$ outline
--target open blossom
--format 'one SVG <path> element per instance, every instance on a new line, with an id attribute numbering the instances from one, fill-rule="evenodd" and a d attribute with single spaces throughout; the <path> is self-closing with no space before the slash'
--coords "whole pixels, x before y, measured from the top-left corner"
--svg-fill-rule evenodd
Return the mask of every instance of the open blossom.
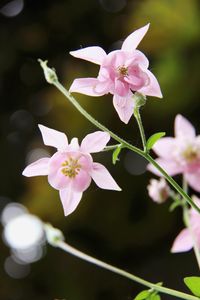
<path id="1" fill-rule="evenodd" d="M 149 195 L 152 199 L 154 201 L 160 204 L 165 202 L 169 196 L 170 191 L 169 187 L 166 182 L 164 178 L 159 179 L 161 180 L 152 179 L 151 178 L 150 183 L 147 187 Z"/>
<path id="2" fill-rule="evenodd" d="M 89 61 L 96 64 L 100 65 L 100 69 L 97 78 L 83 78 L 75 79 L 70 88 L 70 92 L 76 92 L 92 96 L 101 96 L 109 93 L 113 95 L 113 104 L 120 118 L 124 123 L 128 123 L 133 113 L 134 105 L 133 92 L 137 92 L 142 94 L 161 98 L 162 96 L 158 82 L 154 75 L 148 70 L 149 64 L 148 60 L 142 52 L 136 49 L 138 45 L 146 33 L 149 27 L 149 24 L 135 31 L 126 38 L 122 45 L 121 49 L 113 51 L 108 54 L 100 47 L 89 47 L 70 52 L 72 56 Z"/>
<path id="3" fill-rule="evenodd" d="M 172 176 L 178 174 L 183 174 L 185 179 L 192 188 L 200 193 L 200 136 L 196 136 L 194 128 L 190 122 L 181 115 L 177 115 L 175 119 L 175 137 L 164 137 L 157 141 L 153 148 L 154 152 L 160 157 L 156 161 L 165 169 L 168 174 Z M 162 176 L 153 166 L 149 165 L 147 168 L 155 174 Z"/>
<path id="4" fill-rule="evenodd" d="M 191 250 L 194 246 L 194 242 L 196 244 L 199 250 L 200 250 L 200 214 L 194 208 L 190 208 L 189 213 L 188 224 L 188 228 L 183 229 L 176 238 L 174 242 L 172 247 L 171 252 L 175 253 L 178 252 L 183 252 Z M 200 207 L 200 199 L 196 197 L 193 197 L 193 201 L 197 204 L 196 205 Z"/>
<path id="5" fill-rule="evenodd" d="M 73 138 L 69 144 L 67 137 L 64 133 L 49 128 L 39 124 L 39 128 L 42 134 L 44 144 L 50 146 L 57 148 L 57 152 L 50 158 L 45 157 L 40 159 L 26 167 L 22 175 L 29 177 L 34 176 L 47 175 L 49 184 L 55 189 L 59 190 L 61 200 L 65 215 L 72 213 L 76 208 L 80 201 L 83 193 L 89 186 L 91 182 L 92 178 L 98 186 L 103 189 L 114 190 L 121 190 L 108 171 L 102 164 L 94 162 L 90 153 L 94 153 L 99 152 L 104 149 L 110 138 L 109 134 L 105 132 L 99 131 L 89 134 L 83 139 L 81 145 L 79 146 L 77 138 Z"/>

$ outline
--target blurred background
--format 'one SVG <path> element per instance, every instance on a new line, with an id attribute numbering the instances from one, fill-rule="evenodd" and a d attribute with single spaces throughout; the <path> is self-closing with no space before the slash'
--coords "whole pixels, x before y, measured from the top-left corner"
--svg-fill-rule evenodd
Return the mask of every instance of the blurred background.
<path id="1" fill-rule="evenodd" d="M 71 138 L 75 136 L 81 138 L 97 129 L 77 112 L 56 89 L 46 83 L 37 59 L 48 59 L 49 65 L 55 68 L 61 81 L 68 89 L 74 78 L 96 76 L 99 68 L 91 63 L 75 59 L 69 55 L 69 51 L 88 46 L 99 45 L 108 52 L 119 47 L 128 34 L 147 23 L 151 23 L 149 31 L 139 46 L 150 60 L 150 68 L 158 79 L 164 96 L 163 100 L 148 98 L 148 102 L 142 110 L 142 115 L 147 136 L 159 131 L 166 131 L 167 135 L 173 135 L 173 124 L 176 114 L 181 113 L 191 121 L 199 131 L 200 87 L 199 80 L 200 58 L 200 2 L 196 0 L 73 0 L 42 1 L 32 0 L 0 0 L 0 96 L 1 100 L 0 123 L 0 158 L 1 162 L 0 205 L 1 212 L 9 203 L 16 202 L 15 206 L 23 210 L 22 204 L 31 213 L 61 229 L 64 233 L 68 243 L 87 253 L 113 264 L 153 282 L 163 281 L 166 286 L 187 291 L 182 282 L 182 277 L 199 274 L 193 253 L 171 254 L 170 249 L 174 239 L 183 226 L 181 211 L 169 212 L 169 202 L 159 206 L 149 199 L 146 188 L 152 175 L 145 171 L 146 163 L 139 157 L 125 150 L 121 153 L 119 162 L 113 167 L 111 160 L 112 156 L 111 152 L 94 155 L 94 160 L 104 163 L 123 190 L 121 193 L 101 190 L 93 183 L 85 193 L 79 206 L 73 214 L 65 219 L 57 191 L 48 185 L 46 177 L 25 178 L 21 174 L 26 165 L 40 157 L 53 154 L 53 149 L 44 146 L 37 125 L 39 123 L 64 132 Z M 52 300 L 56 299 L 77 300 L 114 300 L 133 299 L 136 294 L 144 288 L 135 283 L 84 262 L 50 246 L 43 245 L 32 260 L 28 255 L 24 262 L 16 259 L 1 238 L 0 273 L 1 281 L 0 300 Z M 134 118 L 125 126 L 119 119 L 113 107 L 111 95 L 99 98 L 93 98 L 77 94 L 77 99 L 90 113 L 109 128 L 135 145 L 140 147 L 140 139 Z M 161 299 L 172 299 L 164 295 Z"/>

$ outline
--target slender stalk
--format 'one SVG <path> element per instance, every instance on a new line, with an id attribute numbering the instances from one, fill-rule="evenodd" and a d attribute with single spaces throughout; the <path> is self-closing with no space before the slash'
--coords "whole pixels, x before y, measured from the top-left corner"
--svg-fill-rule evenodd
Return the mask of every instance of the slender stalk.
<path id="1" fill-rule="evenodd" d="M 105 126 L 99 122 L 88 113 L 76 100 L 69 92 L 68 89 L 67 91 L 61 83 L 57 81 L 53 83 L 56 88 L 61 91 L 64 95 L 75 107 L 81 114 L 97 127 L 103 131 L 108 132 L 112 138 L 119 142 L 121 144 L 140 155 L 141 155 L 144 157 L 145 157 L 145 153 L 140 149 L 130 144 L 118 136 L 110 130 Z"/>
<path id="2" fill-rule="evenodd" d="M 200 213 L 200 209 L 187 194 L 183 190 L 173 179 L 172 177 L 168 175 L 162 167 L 147 153 L 129 143 L 118 136 L 106 127 L 99 122 L 94 118 L 83 108 L 63 85 L 59 82 L 56 74 L 54 70 L 48 67 L 47 66 L 47 61 L 43 61 L 39 60 L 40 63 L 42 68 L 43 68 L 45 77 L 47 81 L 48 82 L 56 87 L 73 105 L 79 112 L 93 124 L 98 128 L 102 130 L 103 131 L 108 132 L 112 138 L 119 142 L 122 146 L 127 148 L 143 157 L 152 164 L 153 164 L 156 169 L 157 169 L 182 197 L 195 209 Z"/>
<path id="3" fill-rule="evenodd" d="M 158 285 L 152 283 L 141 278 L 121 269 L 109 264 L 99 260 L 76 249 L 63 241 L 58 240 L 54 243 L 54 247 L 55 246 L 74 256 L 100 267 L 127 278 L 133 281 L 150 288 L 158 292 L 170 295 L 181 299 L 190 300 L 199 300 L 199 298 L 179 291 L 168 288 Z"/>
<path id="4" fill-rule="evenodd" d="M 102 150 L 105 151 L 111 151 L 115 149 L 120 146 L 122 145 L 120 144 L 116 144 L 114 145 L 107 146 Z"/>
<path id="5" fill-rule="evenodd" d="M 139 107 L 136 106 L 135 110 L 134 108 L 134 115 L 136 119 L 139 129 L 140 133 L 143 146 L 143 149 L 145 153 L 147 152 L 146 143 L 146 138 L 143 125 L 142 122 L 140 114 Z"/>
<path id="6" fill-rule="evenodd" d="M 183 218 L 185 225 L 189 230 L 193 241 L 193 248 L 194 252 L 197 262 L 199 268 L 200 270 L 200 251 L 197 243 L 195 233 L 194 235 L 193 229 L 190 222 L 189 211 L 189 209 L 187 203 L 184 203 L 183 210 Z M 183 178 L 183 188 L 186 193 L 188 191 L 188 187 L 187 180 L 186 182 L 184 175 Z"/>

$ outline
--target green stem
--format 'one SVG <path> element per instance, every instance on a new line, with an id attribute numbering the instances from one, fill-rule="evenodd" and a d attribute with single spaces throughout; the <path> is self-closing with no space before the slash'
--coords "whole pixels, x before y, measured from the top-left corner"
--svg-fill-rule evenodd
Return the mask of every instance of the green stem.
<path id="1" fill-rule="evenodd" d="M 136 106 L 135 110 L 134 108 L 134 115 L 136 119 L 139 129 L 140 133 L 143 146 L 143 149 L 145 153 L 147 152 L 146 143 L 146 139 L 144 129 L 141 118 L 140 114 L 139 107 Z"/>
<path id="2" fill-rule="evenodd" d="M 179 291 L 168 288 L 158 285 L 152 283 L 141 278 L 121 269 L 104 262 L 99 260 L 80 251 L 69 245 L 63 241 L 56 240 L 53 245 L 63 250 L 68 253 L 88 262 L 89 262 L 95 265 L 108 270 L 122 276 L 127 278 L 133 281 L 150 288 L 158 292 L 166 294 L 183 299 L 188 300 L 199 300 L 199 298 Z"/>
<path id="3" fill-rule="evenodd" d="M 87 112 L 76 100 L 69 92 L 70 91 L 66 90 L 62 84 L 59 83 L 61 82 L 55 81 L 57 82 L 53 82 L 54 86 L 64 94 L 64 95 L 82 115 L 86 118 L 97 127 L 103 131 L 108 132 L 110 136 L 121 144 L 140 155 L 144 156 L 145 158 L 145 153 L 140 149 L 130 144 L 121 138 L 111 131 L 105 126 L 100 123 Z"/>
<path id="4" fill-rule="evenodd" d="M 176 182 L 172 177 L 168 175 L 162 167 L 147 153 L 129 143 L 118 136 L 103 125 L 100 123 L 87 112 L 76 100 L 70 93 L 69 91 L 65 89 L 63 85 L 59 82 L 56 74 L 54 70 L 48 67 L 47 66 L 47 61 L 43 61 L 39 60 L 40 63 L 42 68 L 43 68 L 46 80 L 51 84 L 53 84 L 73 105 L 79 112 L 93 124 L 98 128 L 102 130 L 103 131 L 108 132 L 112 138 L 119 142 L 123 146 L 145 158 L 147 161 L 154 165 L 154 166 L 174 188 L 190 205 L 200 213 L 200 209 L 192 200 L 183 190 Z"/>
<path id="5" fill-rule="evenodd" d="M 120 146 L 122 145 L 120 144 L 116 144 L 114 145 L 107 146 L 102 150 L 105 151 L 110 151 L 115 149 Z"/>

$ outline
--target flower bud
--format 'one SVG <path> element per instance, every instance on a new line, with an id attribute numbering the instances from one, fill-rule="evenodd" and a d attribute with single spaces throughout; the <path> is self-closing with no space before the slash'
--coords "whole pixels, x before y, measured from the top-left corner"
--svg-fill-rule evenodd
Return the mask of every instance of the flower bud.
<path id="1" fill-rule="evenodd" d="M 38 59 L 38 60 L 40 64 L 43 69 L 46 81 L 51 84 L 55 83 L 58 80 L 55 70 L 48 67 L 47 65 L 48 61 L 43 61 L 40 59 Z"/>
<path id="2" fill-rule="evenodd" d="M 45 232 L 46 234 L 46 238 L 49 244 L 55 247 L 57 247 L 57 242 L 62 241 L 64 241 L 64 237 L 62 232 L 58 229 L 53 227 L 51 224 L 47 223 L 46 223 L 44 227 Z"/>
<path id="3" fill-rule="evenodd" d="M 167 199 L 169 197 L 170 189 L 166 182 L 164 178 L 159 179 L 161 180 L 152 179 L 151 178 L 150 183 L 147 187 L 149 196 L 151 197 L 153 201 L 158 203 L 159 204 L 164 203 Z"/>
<path id="4" fill-rule="evenodd" d="M 146 96 L 141 94 L 137 92 L 135 92 L 132 97 L 134 101 L 135 106 L 136 108 L 140 108 L 142 106 L 146 104 Z"/>

